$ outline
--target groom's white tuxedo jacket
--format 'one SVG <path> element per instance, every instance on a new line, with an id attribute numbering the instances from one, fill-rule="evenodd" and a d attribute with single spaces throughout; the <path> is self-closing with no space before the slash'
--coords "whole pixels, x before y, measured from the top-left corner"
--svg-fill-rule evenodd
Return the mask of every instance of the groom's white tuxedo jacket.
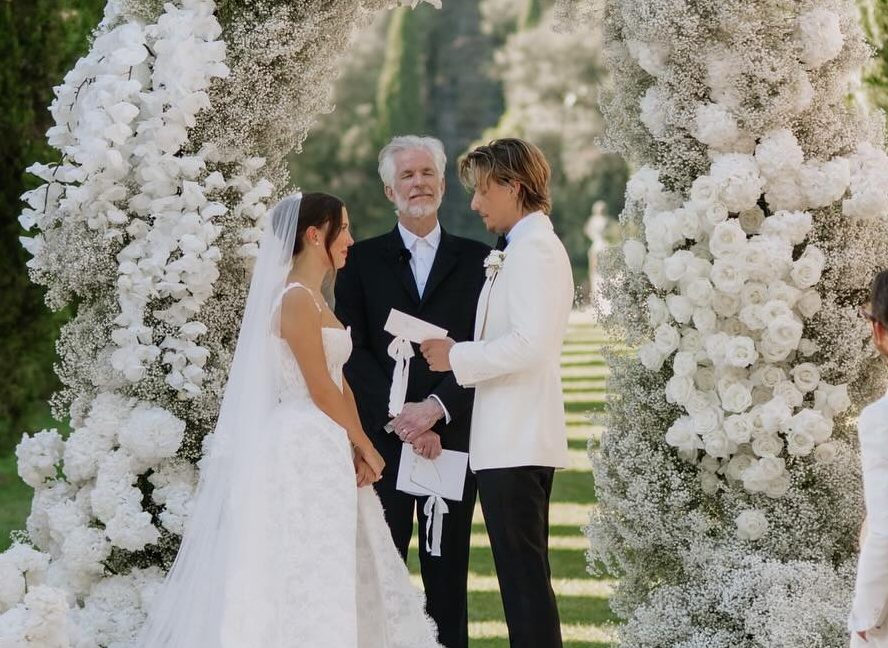
<path id="1" fill-rule="evenodd" d="M 865 502 L 867 515 L 866 532 L 862 544 L 859 560 L 853 605 L 849 621 L 849 629 L 853 632 L 870 630 L 884 622 L 888 603 L 888 394 L 868 406 L 861 412 L 858 423 Z M 888 645 L 888 641 L 884 644 L 877 641 L 874 645 Z"/>
<path id="2" fill-rule="evenodd" d="M 571 267 L 566 250 L 554 232 L 549 218 L 540 211 L 524 216 L 510 232 L 502 268 L 486 281 L 478 301 L 474 341 L 458 343 L 451 348 L 450 361 L 459 385 L 476 387 L 470 437 L 470 465 L 472 470 L 524 466 L 563 467 L 567 465 L 567 443 L 560 368 L 562 346 L 574 297 Z"/>

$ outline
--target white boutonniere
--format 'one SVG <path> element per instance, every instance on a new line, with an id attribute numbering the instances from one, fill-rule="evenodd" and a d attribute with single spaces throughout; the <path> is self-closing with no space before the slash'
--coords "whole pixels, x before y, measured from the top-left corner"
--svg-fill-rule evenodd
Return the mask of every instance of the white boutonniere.
<path id="1" fill-rule="evenodd" d="M 492 250 L 484 261 L 485 274 L 488 279 L 493 279 L 502 268 L 505 261 L 506 255 L 504 251 L 496 250 Z"/>

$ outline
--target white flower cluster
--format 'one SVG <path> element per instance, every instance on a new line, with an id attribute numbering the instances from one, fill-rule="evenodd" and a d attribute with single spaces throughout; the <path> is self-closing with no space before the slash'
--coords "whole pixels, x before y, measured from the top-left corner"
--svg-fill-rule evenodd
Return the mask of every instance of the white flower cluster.
<path id="1" fill-rule="evenodd" d="M 804 359 L 820 350 L 814 341 L 803 337 L 805 323 L 821 310 L 821 297 L 816 288 L 825 267 L 825 254 L 815 245 L 805 244 L 814 225 L 811 211 L 843 199 L 843 211 L 847 216 L 872 218 L 888 216 L 882 174 L 888 173 L 888 156 L 865 143 L 849 158 L 837 157 L 825 163 L 805 162 L 801 148 L 790 131 L 783 129 L 763 136 L 752 154 L 714 152 L 710 173 L 695 179 L 685 202 L 666 192 L 655 170 L 644 167 L 629 182 L 628 195 L 644 205 L 645 243 L 631 239 L 622 246 L 628 268 L 644 275 L 666 298 L 651 294 L 646 301 L 653 339 L 639 349 L 639 359 L 648 369 L 657 370 L 671 357 L 672 375 L 666 385 L 666 398 L 686 411 L 667 431 L 664 439 L 691 461 L 701 463 L 704 490 L 713 494 L 723 485 L 720 478 L 741 483 L 749 492 L 781 497 L 790 486 L 784 455 L 831 460 L 833 418 L 851 407 L 846 385 L 832 385 L 821 379 L 819 367 Z M 759 205 L 763 194 L 768 217 Z M 852 208 L 867 203 L 869 210 Z"/>
<path id="2" fill-rule="evenodd" d="M 25 586 L 45 584 L 81 597 L 94 607 L 95 589 L 101 585 L 106 563 L 114 547 L 135 552 L 157 541 L 161 533 L 142 506 L 144 494 L 136 485 L 137 478 L 151 467 L 152 501 L 160 510 L 158 518 L 168 532 L 182 533 L 198 478 L 193 465 L 175 459 L 186 425 L 160 407 L 105 393 L 95 400 L 88 415 L 64 442 L 54 429 L 24 438 L 17 450 L 20 473 L 36 491 L 27 525 L 29 538 L 40 551 L 21 546 L 0 555 L 0 613 L 9 611 L 0 617 L 0 626 L 17 620 L 29 606 Z"/>
<path id="3" fill-rule="evenodd" d="M 118 244 L 116 288 L 119 311 L 111 338 L 117 348 L 110 360 L 115 370 L 131 384 L 144 378 L 147 365 L 161 357 L 170 368 L 168 382 L 182 397 L 199 391 L 208 352 L 195 342 L 207 329 L 194 318 L 213 291 L 220 251 L 214 244 L 221 230 L 213 222 L 228 211 L 216 197 L 228 186 L 219 171 L 207 172 L 208 151 L 187 154 L 188 129 L 195 125 L 198 113 L 210 106 L 208 89 L 213 79 L 226 76 L 225 47 L 212 2 L 190 0 L 179 7 L 169 4 L 155 24 L 123 23 L 98 36 L 89 52 L 64 79 L 51 108 L 56 124 L 48 132 L 49 142 L 64 153 L 59 165 L 37 164 L 28 169 L 47 183 L 25 195 L 29 207 L 19 220 L 28 230 L 35 226 L 44 232 L 22 242 L 35 257 L 28 264 L 36 272 L 54 272 L 52 253 L 42 254 L 55 229 L 85 227 L 99 238 Z M 148 320 L 166 324 L 163 334 L 155 331 Z"/>
<path id="4" fill-rule="evenodd" d="M 607 423 L 598 452 L 593 450 L 598 506 L 589 523 L 590 570 L 602 564 L 619 583 L 610 604 L 626 622 L 620 631 L 620 644 L 629 648 L 837 645 L 846 638 L 842 622 L 853 579 L 847 570 L 861 518 L 853 412 L 884 388 L 885 370 L 874 361 L 866 327 L 853 314 L 876 270 L 888 263 L 888 159 L 882 149 L 883 121 L 849 102 L 849 89 L 868 56 L 853 1 L 816 0 L 787 7 L 763 0 L 697 5 L 679 0 L 608 0 L 604 15 L 606 53 L 615 89 L 602 99 L 610 144 L 636 163 L 621 221 L 627 241 L 601 265 L 609 271 L 602 290 L 614 307 L 606 324 L 639 350 L 636 357 L 611 356 Z"/>

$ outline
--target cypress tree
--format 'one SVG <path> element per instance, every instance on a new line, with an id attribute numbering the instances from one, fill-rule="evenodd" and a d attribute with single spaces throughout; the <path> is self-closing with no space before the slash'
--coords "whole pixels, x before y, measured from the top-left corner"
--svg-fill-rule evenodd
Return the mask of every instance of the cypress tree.
<path id="1" fill-rule="evenodd" d="M 101 15 L 102 2 L 87 0 L 74 3 L 49 0 L 16 1 L 0 5 L 0 78 L 0 136 L 4 145 L 0 148 L 0 293 L 3 297 L 3 306 L 0 310 L 0 429 L 0 451 L 9 450 L 34 416 L 45 409 L 44 402 L 59 384 L 53 372 L 54 342 L 63 315 L 51 313 L 43 303 L 42 290 L 29 281 L 25 264 L 29 257 L 18 241 L 23 232 L 17 220 L 23 206 L 19 195 L 40 183 L 24 171 L 34 161 L 48 161 L 52 159 L 44 134 L 51 122 L 48 107 L 52 99 L 52 89 L 80 53 L 86 49 L 88 34 Z"/>
<path id="2" fill-rule="evenodd" d="M 384 142 L 394 135 L 406 133 L 422 133 L 426 126 L 425 101 L 425 59 L 422 45 L 424 30 L 423 11 L 401 8 L 394 11 L 388 29 L 385 61 L 380 75 L 377 96 L 377 108 L 380 142 Z"/>

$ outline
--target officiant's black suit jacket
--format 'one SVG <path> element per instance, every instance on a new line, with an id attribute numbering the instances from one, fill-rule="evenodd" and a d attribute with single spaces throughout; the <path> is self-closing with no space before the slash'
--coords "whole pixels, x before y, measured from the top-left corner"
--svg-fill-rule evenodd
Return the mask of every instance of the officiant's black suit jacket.
<path id="1" fill-rule="evenodd" d="M 446 329 L 450 337 L 457 341 L 467 341 L 473 338 L 477 301 L 485 279 L 483 263 L 491 247 L 477 241 L 451 235 L 442 229 L 442 237 L 421 299 L 410 266 L 410 254 L 405 248 L 397 226 L 390 233 L 356 243 L 350 249 L 346 266 L 338 274 L 335 288 L 337 316 L 351 331 L 354 349 L 345 369 L 345 375 L 355 394 L 361 420 L 365 430 L 388 462 L 393 461 L 396 470 L 401 444 L 397 436 L 382 431 L 390 419 L 388 412 L 389 396 L 395 362 L 388 354 L 388 347 L 394 337 L 383 329 L 390 312 L 394 308 Z M 406 402 L 418 402 L 433 394 L 441 399 L 451 416 L 450 425 L 441 419 L 435 427 L 445 449 L 468 451 L 473 391 L 459 386 L 451 373 L 432 373 L 415 344 L 415 355 L 411 360 Z"/>

